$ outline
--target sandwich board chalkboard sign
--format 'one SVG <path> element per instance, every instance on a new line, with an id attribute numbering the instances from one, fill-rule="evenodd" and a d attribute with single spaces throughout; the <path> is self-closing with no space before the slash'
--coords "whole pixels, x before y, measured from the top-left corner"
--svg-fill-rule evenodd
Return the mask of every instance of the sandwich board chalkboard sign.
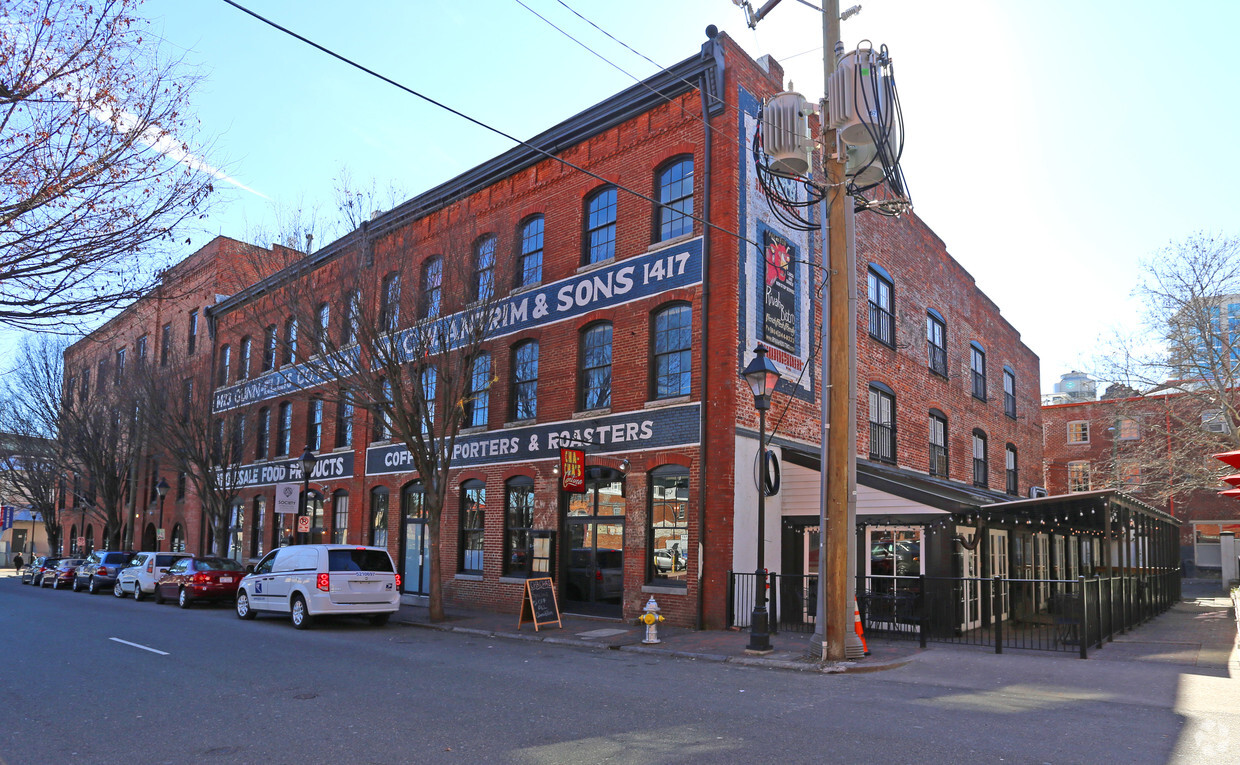
<path id="1" fill-rule="evenodd" d="M 526 580 L 518 626 L 519 630 L 526 621 L 532 621 L 537 632 L 541 625 L 555 623 L 557 627 L 562 627 L 554 586 L 552 578 L 531 578 Z"/>

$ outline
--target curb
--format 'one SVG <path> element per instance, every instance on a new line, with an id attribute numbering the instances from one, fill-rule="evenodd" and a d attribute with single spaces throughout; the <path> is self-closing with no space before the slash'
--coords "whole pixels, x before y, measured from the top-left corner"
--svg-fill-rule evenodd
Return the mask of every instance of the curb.
<path id="1" fill-rule="evenodd" d="M 478 628 L 397 620 L 397 624 L 442 632 L 451 632 L 469 636 L 530 642 L 538 642 L 554 645 L 597 650 L 615 650 L 671 658 L 718 663 L 726 663 L 749 667 L 802 672 L 815 672 L 825 674 L 865 674 L 895 669 L 905 666 L 918 658 L 920 654 L 879 664 L 863 664 L 839 663 L 819 666 L 816 662 L 728 655 L 658 648 L 640 644 L 614 645 L 551 635 L 545 636 L 527 633 L 499 632 Z"/>

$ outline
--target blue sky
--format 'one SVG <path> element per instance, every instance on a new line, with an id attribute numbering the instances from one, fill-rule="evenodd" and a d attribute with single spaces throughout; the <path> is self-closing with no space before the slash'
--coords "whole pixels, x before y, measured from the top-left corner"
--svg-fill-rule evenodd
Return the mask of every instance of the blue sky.
<path id="1" fill-rule="evenodd" d="M 1043 391 L 1070 368 L 1087 368 L 1099 338 L 1115 326 L 1133 326 L 1139 308 L 1129 298 L 1141 258 L 1196 231 L 1237 234 L 1239 157 L 1229 139 L 1240 114 L 1235 95 L 1240 58 L 1233 36 L 1240 23 L 1240 4 L 1232 2 L 1042 2 L 870 0 L 842 27 L 846 47 L 864 38 L 890 47 L 907 126 L 904 168 L 917 210 L 1041 358 Z M 275 228 L 277 209 L 330 207 L 332 179 L 345 167 L 355 180 L 394 183 L 410 197 L 512 147 L 510 143 L 315 51 L 217 0 L 148 0 L 142 10 L 172 51 L 182 54 L 204 78 L 196 103 L 204 136 L 215 137 L 208 158 L 249 190 L 226 185 L 196 244 L 217 232 L 238 238 Z M 525 139 L 632 84 L 634 80 L 569 39 L 520 3 L 524 3 L 630 74 L 646 78 L 657 69 L 579 19 L 560 0 L 340 1 L 245 0 L 249 8 L 410 87 Z M 707 24 L 716 24 L 756 58 L 768 53 L 781 61 L 796 89 L 816 101 L 822 91 L 821 16 L 796 0 L 785 0 L 753 32 L 745 27 L 742 11 L 727 0 L 565 0 L 565 4 L 663 66 L 697 53 Z"/>

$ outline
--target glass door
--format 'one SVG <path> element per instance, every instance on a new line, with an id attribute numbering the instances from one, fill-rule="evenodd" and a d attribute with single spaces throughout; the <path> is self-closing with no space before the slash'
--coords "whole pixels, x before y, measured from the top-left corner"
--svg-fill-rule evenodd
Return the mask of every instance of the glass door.
<path id="1" fill-rule="evenodd" d="M 1008 557 L 1008 532 L 1004 530 L 992 530 L 988 531 L 990 538 L 990 567 L 989 571 L 992 577 L 999 576 L 1006 580 L 1013 576 L 1009 570 Z M 1000 619 L 1007 619 L 1009 615 L 1009 605 L 1010 591 L 1006 581 L 1002 585 L 1002 599 Z"/>
<path id="2" fill-rule="evenodd" d="M 424 505 L 424 496 L 421 483 L 416 481 L 405 486 L 401 493 L 401 509 L 404 522 L 403 553 L 402 559 L 403 571 L 401 590 L 403 594 L 422 596 L 430 596 L 430 565 L 428 545 L 427 522 Z"/>
<path id="3" fill-rule="evenodd" d="M 921 553 L 921 527 L 867 527 L 866 540 L 869 553 L 867 561 L 867 591 L 858 598 L 866 600 L 867 624 L 875 624 L 879 629 L 916 630 L 916 606 L 920 583 L 918 577 L 924 573 L 924 562 Z"/>
<path id="4" fill-rule="evenodd" d="M 564 495 L 567 562 L 567 575 L 562 577 L 565 609 L 578 613 L 619 617 L 622 611 L 622 598 L 624 590 L 624 541 L 625 503 L 623 481 L 612 475 L 615 471 L 587 468 L 586 492 Z"/>
<path id="5" fill-rule="evenodd" d="M 981 584 L 979 580 L 979 553 L 976 547 L 970 550 L 957 542 L 954 546 L 959 563 L 958 568 L 961 578 L 961 612 L 960 629 L 966 632 L 981 626 Z M 969 527 L 956 526 L 956 534 L 971 542 L 978 530 Z"/>

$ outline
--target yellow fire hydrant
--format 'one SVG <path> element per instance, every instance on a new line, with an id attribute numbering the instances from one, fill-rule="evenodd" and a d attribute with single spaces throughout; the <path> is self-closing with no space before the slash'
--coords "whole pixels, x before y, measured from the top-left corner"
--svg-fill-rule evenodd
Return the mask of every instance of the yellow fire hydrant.
<path id="1" fill-rule="evenodd" d="M 646 635 L 643 644 L 656 644 L 660 642 L 657 635 L 657 624 L 665 619 L 660 614 L 660 608 L 652 595 L 643 610 L 643 614 L 638 619 L 639 623 L 646 625 Z"/>

